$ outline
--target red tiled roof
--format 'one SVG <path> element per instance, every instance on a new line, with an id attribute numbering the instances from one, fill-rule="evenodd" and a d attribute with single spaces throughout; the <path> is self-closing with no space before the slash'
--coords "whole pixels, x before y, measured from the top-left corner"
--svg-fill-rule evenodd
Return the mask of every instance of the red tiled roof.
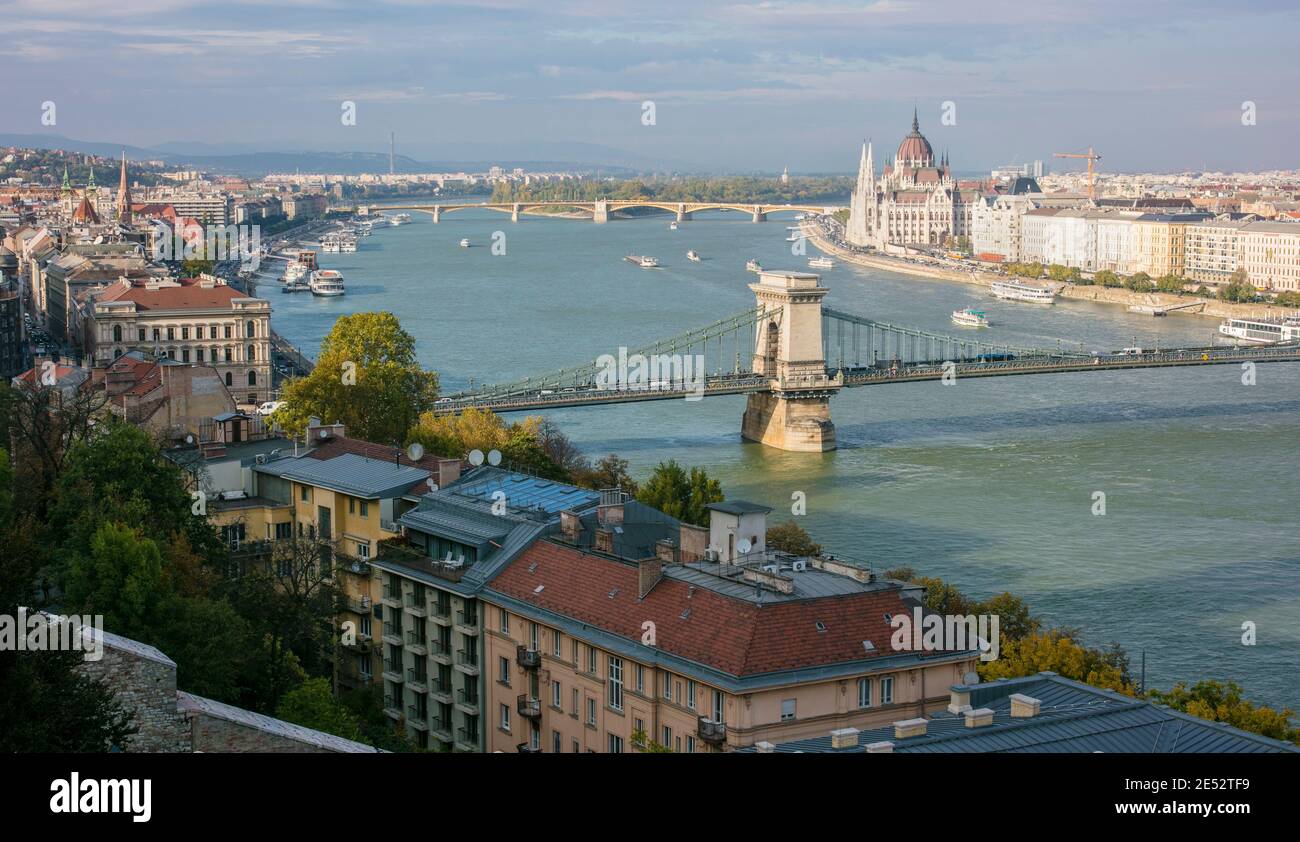
<path id="1" fill-rule="evenodd" d="M 532 545 L 494 579 L 490 589 L 528 604 L 563 615 L 633 641 L 640 641 L 643 621 L 654 622 L 658 649 L 739 677 L 864 660 L 890 654 L 890 639 L 894 631 L 884 615 L 912 611 L 897 589 L 756 604 L 665 576 L 642 601 L 637 601 L 638 573 L 636 566 L 544 540 Z M 862 641 L 871 640 L 875 650 L 867 653 Z M 612 600 L 608 595 L 616 588 L 618 592 Z"/>
<path id="2" fill-rule="evenodd" d="M 174 310 L 228 308 L 232 299 L 247 298 L 245 294 L 227 285 L 201 286 L 198 279 L 180 279 L 178 287 L 166 286 L 150 290 L 142 283 L 135 283 L 129 287 L 124 284 L 115 285 L 98 296 L 98 301 L 133 301 L 138 310 Z"/>

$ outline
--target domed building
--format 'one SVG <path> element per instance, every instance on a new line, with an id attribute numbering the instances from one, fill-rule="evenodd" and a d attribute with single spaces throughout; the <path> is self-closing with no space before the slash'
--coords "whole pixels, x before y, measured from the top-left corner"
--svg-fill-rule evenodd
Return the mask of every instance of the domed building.
<path id="1" fill-rule="evenodd" d="M 952 177 L 946 154 L 937 164 L 932 146 L 920 131 L 915 110 L 911 131 L 901 142 L 893 158 L 885 164 L 880 177 L 876 175 L 871 142 L 864 143 L 856 187 L 853 192 L 846 235 L 850 243 L 884 250 L 888 246 L 934 246 L 948 244 L 952 239 L 969 236 L 972 206 L 980 199 L 977 191 L 960 191 Z"/>

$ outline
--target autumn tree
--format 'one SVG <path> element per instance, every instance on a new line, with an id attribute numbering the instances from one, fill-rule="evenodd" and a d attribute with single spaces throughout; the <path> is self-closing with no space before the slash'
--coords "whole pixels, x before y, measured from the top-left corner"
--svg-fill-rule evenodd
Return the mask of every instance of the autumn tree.
<path id="1" fill-rule="evenodd" d="M 722 501 L 724 497 L 719 481 L 709 477 L 705 469 L 694 467 L 687 471 L 673 459 L 658 465 L 650 477 L 638 490 L 636 499 L 681 521 L 699 526 L 707 526 L 709 521 L 708 504 Z"/>
<path id="2" fill-rule="evenodd" d="M 796 556 L 818 556 L 821 552 L 821 545 L 812 541 L 809 533 L 793 520 L 785 523 L 767 528 L 765 543 L 768 548 L 789 553 Z"/>
<path id="3" fill-rule="evenodd" d="M 1293 712 L 1289 709 L 1275 710 L 1269 707 L 1257 705 L 1243 698 L 1243 689 L 1234 682 L 1202 681 L 1189 688 L 1185 683 L 1178 683 L 1168 692 L 1153 690 L 1146 695 L 1152 701 L 1207 720 L 1226 723 L 1234 727 L 1271 738 L 1300 744 L 1300 730 L 1291 726 Z"/>

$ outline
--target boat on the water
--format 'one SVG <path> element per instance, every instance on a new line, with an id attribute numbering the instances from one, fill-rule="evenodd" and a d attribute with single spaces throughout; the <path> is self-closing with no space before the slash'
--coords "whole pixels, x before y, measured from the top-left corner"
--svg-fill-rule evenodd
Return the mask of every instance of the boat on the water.
<path id="1" fill-rule="evenodd" d="M 700 262 L 702 259 L 700 255 L 694 250 L 689 250 L 687 253 L 687 258 L 692 262 Z"/>
<path id="2" fill-rule="evenodd" d="M 392 226 L 398 226 L 412 222 L 410 214 L 404 213 L 399 213 L 389 217 L 389 224 Z"/>
<path id="3" fill-rule="evenodd" d="M 987 327 L 989 323 L 984 311 L 968 307 L 963 309 L 955 311 L 951 314 L 951 319 L 954 324 L 966 327 Z"/>
<path id="4" fill-rule="evenodd" d="M 319 269 L 310 273 L 309 288 L 313 295 L 322 296 L 339 296 L 345 293 L 344 281 L 341 273 L 335 270 Z"/>
<path id="5" fill-rule="evenodd" d="M 762 271 L 761 263 L 756 259 L 752 259 L 746 262 L 746 271 L 758 273 Z"/>
<path id="6" fill-rule="evenodd" d="M 624 259 L 629 262 L 644 268 L 655 268 L 659 266 L 658 260 L 653 257 L 645 255 L 627 255 Z"/>
<path id="7" fill-rule="evenodd" d="M 810 258 L 808 261 L 808 265 L 813 268 L 826 269 L 832 269 L 834 266 L 833 260 L 828 257 L 820 256 L 821 257 Z"/>
<path id="8" fill-rule="evenodd" d="M 669 228 L 674 231 L 679 229 L 678 228 L 678 224 L 676 221 L 672 221 L 674 222 L 671 222 Z"/>
<path id="9" fill-rule="evenodd" d="M 992 284 L 993 295 L 999 299 L 1044 304 L 1053 304 L 1057 293 L 1050 287 L 1032 284 L 1017 280 L 999 280 Z"/>
<path id="10" fill-rule="evenodd" d="M 468 248 L 471 244 L 469 238 L 462 238 L 459 242 L 459 246 L 463 248 Z"/>
<path id="11" fill-rule="evenodd" d="M 1219 334 L 1234 340 L 1258 344 L 1273 344 L 1300 341 L 1300 315 L 1275 318 L 1227 318 L 1219 326 Z"/>

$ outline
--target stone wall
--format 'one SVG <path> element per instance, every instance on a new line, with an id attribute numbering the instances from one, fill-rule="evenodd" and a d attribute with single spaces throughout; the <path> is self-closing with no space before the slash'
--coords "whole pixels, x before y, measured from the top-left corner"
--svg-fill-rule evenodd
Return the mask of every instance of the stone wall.
<path id="1" fill-rule="evenodd" d="M 106 640 L 101 661 L 85 661 L 82 668 L 88 675 L 102 680 L 114 690 L 120 703 L 129 712 L 133 711 L 133 721 L 140 731 L 128 740 L 124 750 L 132 752 L 189 752 L 191 748 L 190 738 L 184 715 L 177 708 L 176 664 L 165 657 L 157 658 L 135 651 L 115 647 Z"/>

